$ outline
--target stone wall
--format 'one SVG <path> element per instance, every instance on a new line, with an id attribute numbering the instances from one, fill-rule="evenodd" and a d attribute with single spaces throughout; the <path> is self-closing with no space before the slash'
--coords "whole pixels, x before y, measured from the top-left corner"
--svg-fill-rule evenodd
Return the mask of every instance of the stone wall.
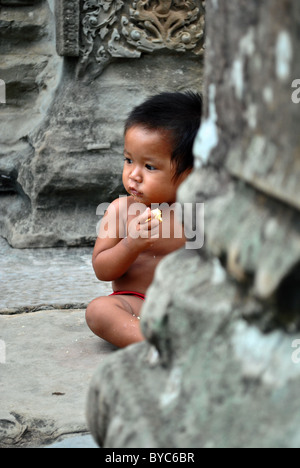
<path id="1" fill-rule="evenodd" d="M 166 258 L 159 266 L 142 312 L 141 325 L 147 340 L 117 353 L 100 366 L 93 379 L 88 400 L 88 419 L 95 438 L 100 445 L 106 447 L 149 447 L 156 448 L 207 447 L 300 447 L 298 392 L 300 381 L 299 347 L 300 327 L 300 263 L 299 204 L 300 106 L 292 101 L 292 82 L 300 76 L 300 3 L 296 0 L 247 0 L 211 0 L 206 2 L 207 42 L 205 72 L 205 90 L 206 112 L 195 146 L 196 160 L 194 172 L 179 190 L 179 202 L 205 203 L 205 244 L 201 250 L 181 250 Z M 196 225 L 195 215 L 187 221 L 186 228 Z"/>
<path id="2" fill-rule="evenodd" d="M 0 71 L 0 79 L 5 80 L 7 91 L 6 104 L 0 104 L 0 233 L 14 247 L 36 247 L 92 245 L 96 237 L 96 225 L 100 218 L 96 214 L 97 205 L 108 202 L 123 192 L 121 180 L 123 146 L 123 123 L 130 109 L 155 92 L 191 89 L 197 91 L 202 89 L 202 67 L 204 10 L 202 0 L 187 2 L 151 2 L 148 8 L 141 7 L 139 2 L 110 1 L 104 2 L 54 0 L 1 0 L 0 37 L 3 59 Z M 152 22 L 158 25 L 151 29 L 144 25 Z"/>

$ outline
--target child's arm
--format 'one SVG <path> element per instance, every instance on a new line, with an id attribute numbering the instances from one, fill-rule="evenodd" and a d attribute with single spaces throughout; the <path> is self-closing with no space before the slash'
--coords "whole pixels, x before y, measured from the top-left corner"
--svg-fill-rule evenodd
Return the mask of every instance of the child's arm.
<path id="1" fill-rule="evenodd" d="M 120 232 L 120 227 L 125 229 L 127 214 L 127 209 L 123 208 L 124 200 L 122 198 L 112 203 L 108 209 L 102 221 L 100 229 L 100 234 L 96 242 L 93 255 L 93 268 L 98 279 L 102 281 L 113 281 L 119 278 L 125 274 L 141 252 L 150 247 L 153 243 L 158 231 L 159 221 L 153 220 L 146 222 L 151 216 L 151 211 L 148 209 L 138 217 L 128 233 L 127 237 L 122 236 Z M 105 237 L 104 225 L 110 227 L 110 233 Z M 136 227 L 139 232 L 136 236 Z M 148 236 L 144 235 L 147 232 Z"/>

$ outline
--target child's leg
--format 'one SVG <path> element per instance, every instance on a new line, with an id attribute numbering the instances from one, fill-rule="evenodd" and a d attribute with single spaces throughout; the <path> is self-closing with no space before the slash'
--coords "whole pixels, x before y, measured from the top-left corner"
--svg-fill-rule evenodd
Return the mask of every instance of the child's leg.
<path id="1" fill-rule="evenodd" d="M 140 330 L 140 320 L 138 319 L 143 302 L 143 300 L 139 298 L 131 296 L 109 296 L 107 297 L 101 297 L 91 302 L 88 307 L 86 313 L 86 320 L 89 327 L 96 335 L 121 348 L 134 343 L 142 341 L 145 339 Z"/>

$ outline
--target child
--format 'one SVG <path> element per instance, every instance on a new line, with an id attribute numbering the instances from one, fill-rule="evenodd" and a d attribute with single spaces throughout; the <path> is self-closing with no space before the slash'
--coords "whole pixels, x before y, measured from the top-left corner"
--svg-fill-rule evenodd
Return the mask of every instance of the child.
<path id="1" fill-rule="evenodd" d="M 123 185 L 130 196 L 117 199 L 109 206 L 101 222 L 100 233 L 96 242 L 93 255 L 93 267 L 98 279 L 104 281 L 112 281 L 114 293 L 110 296 L 97 298 L 89 304 L 86 313 L 87 324 L 95 334 L 119 347 L 124 347 L 130 344 L 144 340 L 140 327 L 140 313 L 147 289 L 152 281 L 157 264 L 168 254 L 184 246 L 186 241 L 181 224 L 177 221 L 171 208 L 176 200 L 176 190 L 193 169 L 193 144 L 201 122 L 202 102 L 201 96 L 191 92 L 186 93 L 163 93 L 153 97 L 134 109 L 128 118 L 125 127 L 125 135 Z M 159 205 L 162 211 L 162 222 L 156 219 L 151 209 Z"/>

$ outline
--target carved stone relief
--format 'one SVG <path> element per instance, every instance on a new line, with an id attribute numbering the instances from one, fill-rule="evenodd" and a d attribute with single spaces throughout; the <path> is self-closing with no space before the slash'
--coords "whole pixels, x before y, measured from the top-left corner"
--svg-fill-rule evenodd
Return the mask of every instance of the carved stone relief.
<path id="1" fill-rule="evenodd" d="M 197 56 L 202 55 L 204 46 L 204 22 L 205 0 L 133 0 L 126 2 L 122 0 L 85 0 L 81 3 L 80 24 L 80 45 L 78 50 L 76 43 L 76 38 L 70 25 L 71 17 L 67 0 L 60 1 L 60 7 L 56 9 L 59 15 L 64 15 L 64 33 L 59 35 L 58 41 L 64 41 L 63 46 L 58 44 L 58 50 L 61 55 L 70 56 L 79 56 L 77 71 L 79 75 L 83 75 L 86 69 L 90 64 L 93 75 L 99 75 L 108 64 L 117 58 L 139 58 L 144 53 L 152 53 L 164 49 L 182 53 L 189 51 Z M 79 7 L 79 0 L 72 1 L 73 8 Z M 58 24 L 62 25 L 62 20 L 58 18 Z M 73 47 L 70 46 L 73 40 Z"/>
<path id="2" fill-rule="evenodd" d="M 56 33 L 57 39 L 56 43 L 58 55 L 65 56 L 77 57 L 79 54 L 79 41 L 80 19 L 80 0 L 55 0 Z"/>

